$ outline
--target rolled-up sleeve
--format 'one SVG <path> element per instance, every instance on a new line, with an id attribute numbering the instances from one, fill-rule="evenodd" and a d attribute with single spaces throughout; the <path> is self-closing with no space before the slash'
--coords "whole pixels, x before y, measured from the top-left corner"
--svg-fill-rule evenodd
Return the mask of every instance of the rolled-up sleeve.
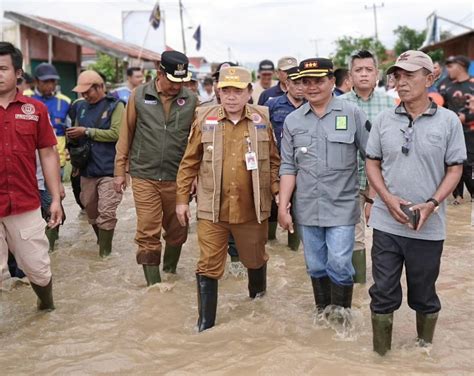
<path id="1" fill-rule="evenodd" d="M 293 137 L 289 131 L 288 127 L 287 118 L 284 123 L 283 128 L 281 144 L 281 155 L 280 176 L 287 175 L 296 175 L 297 171 L 294 161 L 294 156 Z"/>

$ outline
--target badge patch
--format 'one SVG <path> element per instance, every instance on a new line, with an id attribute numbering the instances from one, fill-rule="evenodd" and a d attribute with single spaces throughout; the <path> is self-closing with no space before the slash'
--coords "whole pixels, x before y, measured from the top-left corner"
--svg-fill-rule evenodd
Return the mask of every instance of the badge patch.
<path id="1" fill-rule="evenodd" d="M 218 118 L 216 117 L 207 117 L 205 121 L 205 124 L 208 125 L 218 125 Z"/>
<path id="2" fill-rule="evenodd" d="M 144 103 L 144 104 L 151 105 L 157 105 L 158 103 L 158 101 L 156 100 L 146 100 L 145 98 Z"/>
<path id="3" fill-rule="evenodd" d="M 206 132 L 213 131 L 215 126 L 216 125 L 206 125 L 208 124 L 202 126 L 202 132 Z"/>
<path id="4" fill-rule="evenodd" d="M 335 129 L 338 130 L 346 130 L 348 129 L 347 124 L 347 116 L 336 116 L 335 125 Z"/>
<path id="5" fill-rule="evenodd" d="M 253 122 L 257 124 L 261 122 L 262 120 L 262 119 L 260 115 L 256 113 L 253 113 L 251 116 Z"/>
<path id="6" fill-rule="evenodd" d="M 33 104 L 27 103 L 25 105 L 24 103 L 21 107 L 22 112 L 27 115 L 31 115 L 35 113 L 35 106 Z"/>
<path id="7" fill-rule="evenodd" d="M 185 99 L 181 98 L 180 97 L 177 101 L 178 106 L 183 106 L 185 103 Z"/>

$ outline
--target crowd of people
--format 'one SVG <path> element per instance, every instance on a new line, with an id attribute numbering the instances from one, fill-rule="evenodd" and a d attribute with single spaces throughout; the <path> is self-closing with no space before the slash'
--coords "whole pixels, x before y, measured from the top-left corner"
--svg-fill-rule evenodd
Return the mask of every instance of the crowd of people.
<path id="1" fill-rule="evenodd" d="M 128 68 L 126 85 L 108 92 L 102 75 L 92 70 L 82 71 L 73 90 L 80 97 L 73 102 L 57 90 L 60 77 L 54 65 L 43 63 L 34 69 L 32 82 L 22 70 L 22 52 L 9 43 L 0 41 L 0 282 L 11 276 L 26 276 L 38 298 L 39 310 L 54 310 L 49 252 L 53 252 L 65 217 L 61 202 L 65 192 L 61 180 L 68 157 L 73 167 L 71 178 L 74 195 L 96 235 L 100 258 L 112 253 L 117 211 L 127 186 L 131 185 L 136 211 L 136 262 L 141 265 L 148 287 L 161 282 L 161 272 L 176 273 L 183 245 L 187 241 L 192 199 L 197 201 L 197 237 L 200 253 L 196 271 L 199 332 L 215 326 L 218 300 L 218 281 L 224 274 L 227 256 L 247 270 L 249 298 L 263 298 L 267 288 L 267 241 L 276 238 L 277 223 L 288 233 L 288 247 L 295 252 L 302 243 L 307 272 L 311 280 L 317 316 L 344 322 L 344 311 L 351 308 L 354 283 L 366 283 L 366 225 L 373 227 L 371 304 L 374 351 L 383 356 L 391 347 L 393 315 L 402 303 L 401 274 L 405 265 L 409 305 L 416 313 L 418 342 L 421 347 L 431 343 L 441 305 L 435 289 L 446 232 L 446 198 L 454 191 L 454 203 L 461 202 L 464 184 L 473 197 L 474 127 L 474 83 L 468 72 L 469 60 L 462 55 L 446 59 L 447 76 L 442 78 L 442 69 L 421 51 L 405 51 L 386 72 L 393 84 L 398 100 L 377 87 L 380 71 L 376 57 L 365 49 L 350 55 L 348 67 L 336 69 L 330 59 L 313 57 L 298 62 L 293 56 L 281 57 L 275 66 L 271 60 L 260 61 L 256 84 L 249 69 L 232 62 L 223 62 L 201 84 L 189 67 L 188 57 L 177 51 L 165 51 L 156 65 L 156 78 L 143 83 L 144 75 L 139 67 Z M 444 107 L 433 100 L 429 93 L 436 91 L 443 97 Z"/>

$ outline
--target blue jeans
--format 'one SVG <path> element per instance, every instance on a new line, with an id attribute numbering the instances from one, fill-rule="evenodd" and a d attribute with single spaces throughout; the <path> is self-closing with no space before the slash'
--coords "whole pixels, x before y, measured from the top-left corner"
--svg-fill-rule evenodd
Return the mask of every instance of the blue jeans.
<path id="1" fill-rule="evenodd" d="M 328 227 L 309 226 L 299 225 L 298 227 L 304 247 L 304 252 L 308 274 L 313 278 L 320 278 L 328 276 L 332 282 L 338 285 L 349 286 L 353 284 L 353 276 L 355 272 L 352 263 L 352 256 L 355 232 L 355 225 Z"/>

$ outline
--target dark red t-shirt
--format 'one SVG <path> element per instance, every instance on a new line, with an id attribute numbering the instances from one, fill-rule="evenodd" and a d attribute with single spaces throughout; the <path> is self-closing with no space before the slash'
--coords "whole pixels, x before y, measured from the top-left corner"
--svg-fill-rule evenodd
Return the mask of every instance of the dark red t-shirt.
<path id="1" fill-rule="evenodd" d="M 36 150 L 56 145 L 57 141 L 49 117 L 47 107 L 39 101 L 17 93 L 15 99 L 5 109 L 0 105 L 0 217 L 24 213 L 38 208 L 40 204 L 36 174 Z"/>

